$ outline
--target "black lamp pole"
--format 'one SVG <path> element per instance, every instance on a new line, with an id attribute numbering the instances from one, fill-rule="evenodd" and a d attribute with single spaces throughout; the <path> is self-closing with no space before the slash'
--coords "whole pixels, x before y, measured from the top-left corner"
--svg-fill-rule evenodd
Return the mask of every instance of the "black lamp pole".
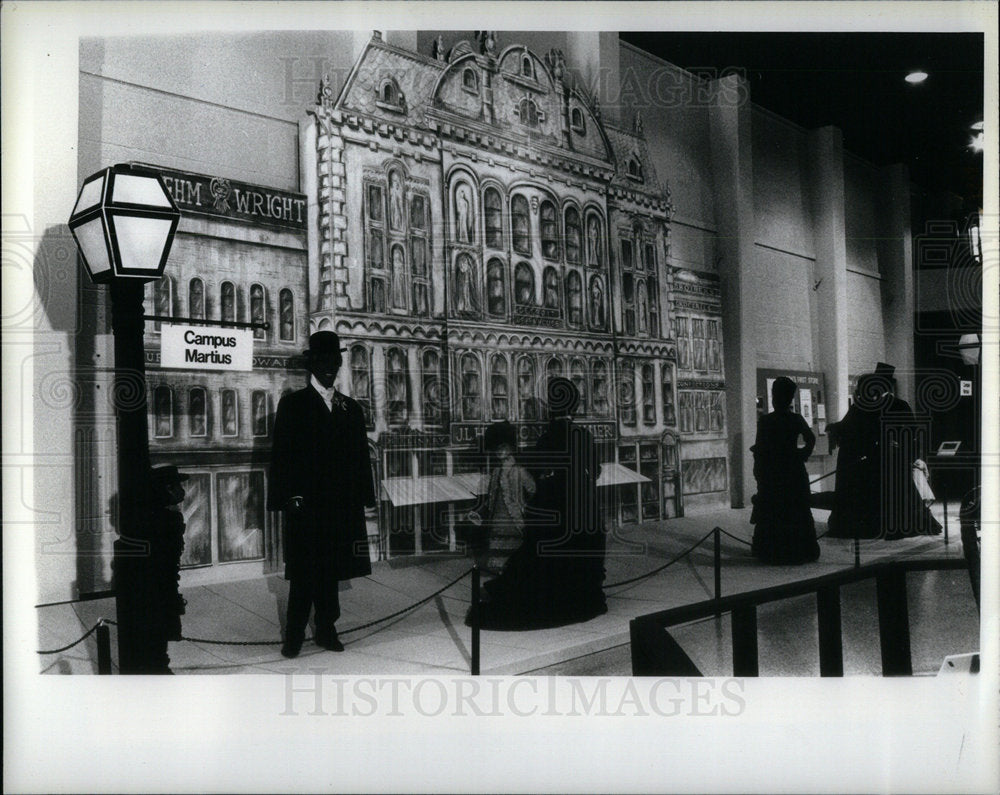
<path id="1" fill-rule="evenodd" d="M 144 286 L 142 282 L 122 279 L 110 283 L 115 362 L 113 397 L 117 418 L 118 520 L 119 538 L 114 545 L 114 560 L 116 607 L 118 621 L 119 666 L 121 673 L 133 673 L 143 670 L 146 660 L 142 651 L 141 634 L 149 629 L 144 618 L 145 606 L 140 603 L 142 563 L 149 556 L 148 533 L 142 525 L 148 515 L 152 487 L 150 474 L 144 353 Z"/>

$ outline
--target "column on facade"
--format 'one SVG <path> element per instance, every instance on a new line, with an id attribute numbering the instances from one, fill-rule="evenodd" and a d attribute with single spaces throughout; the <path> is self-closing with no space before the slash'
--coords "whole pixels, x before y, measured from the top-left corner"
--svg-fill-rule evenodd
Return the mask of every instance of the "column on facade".
<path id="1" fill-rule="evenodd" d="M 733 508 L 746 505 L 755 488 L 750 447 L 753 443 L 756 430 L 756 352 L 754 344 L 753 314 L 748 283 L 752 276 L 755 226 L 753 199 L 753 168 L 751 134 L 751 104 L 744 99 L 749 96 L 749 88 L 744 79 L 735 74 L 712 82 L 710 91 L 714 99 L 709 111 L 715 213 L 718 245 L 723 334 L 723 354 L 726 365 L 726 396 L 729 427 L 730 490 Z"/>
<path id="2" fill-rule="evenodd" d="M 407 368 L 410 402 L 408 409 L 411 427 L 423 428 L 422 403 L 421 394 L 422 375 L 420 357 L 420 352 L 416 346 L 411 345 L 406 347 L 407 355 Z"/>
<path id="3" fill-rule="evenodd" d="M 388 427 L 387 402 L 385 375 L 386 370 L 384 350 L 383 346 L 377 344 L 372 346 L 371 357 L 371 370 L 373 381 L 373 388 L 375 428 L 377 432 L 385 431 Z"/>
<path id="4" fill-rule="evenodd" d="M 878 256 L 880 272 L 882 276 L 882 303 L 886 361 L 896 366 L 896 377 L 900 395 L 912 402 L 915 396 L 913 321 L 915 306 L 915 292 L 910 221 L 909 173 L 906 165 L 896 164 L 882 169 L 879 175 L 879 203 L 881 211 L 877 224 L 879 243 Z"/>
<path id="5" fill-rule="evenodd" d="M 848 408 L 848 341 L 845 198 L 842 132 L 834 127 L 824 127 L 809 132 L 807 142 L 811 167 L 808 175 L 809 191 L 813 214 L 814 244 L 816 259 L 814 278 L 819 328 L 818 341 L 819 369 L 825 374 L 827 417 L 830 422 L 842 419 Z"/>

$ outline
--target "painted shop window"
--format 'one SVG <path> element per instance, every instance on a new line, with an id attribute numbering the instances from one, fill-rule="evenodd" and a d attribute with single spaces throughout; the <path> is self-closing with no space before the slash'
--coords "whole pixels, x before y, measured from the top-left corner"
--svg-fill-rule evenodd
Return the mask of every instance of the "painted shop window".
<path id="1" fill-rule="evenodd" d="M 697 459 L 685 461 L 683 472 L 683 494 L 689 494 L 708 493 L 727 490 L 726 458 L 712 458 L 710 459 Z"/>
<path id="2" fill-rule="evenodd" d="M 539 123 L 539 115 L 537 107 L 533 100 L 529 98 L 523 98 L 519 104 L 518 110 L 518 114 L 521 124 L 530 127 L 537 127 Z"/>
<path id="3" fill-rule="evenodd" d="M 191 318 L 196 319 L 205 319 L 205 292 L 204 283 L 202 279 L 196 277 L 190 280 L 189 285 L 189 302 L 188 313 Z"/>
<path id="4" fill-rule="evenodd" d="M 601 224 L 599 217 L 594 214 L 588 216 L 587 225 L 587 264 L 591 267 L 600 267 L 602 263 Z"/>
<path id="5" fill-rule="evenodd" d="M 212 563 L 210 474 L 206 473 L 189 473 L 189 478 L 184 484 L 185 497 L 181 505 L 181 510 L 185 524 L 183 552 L 179 563 L 182 568 L 208 565 Z"/>
<path id="6" fill-rule="evenodd" d="M 262 390 L 254 390 L 251 394 L 251 405 L 252 435 L 255 437 L 268 437 L 268 408 L 267 393 Z"/>
<path id="7" fill-rule="evenodd" d="M 402 245 L 397 243 L 392 246 L 391 255 L 391 305 L 393 310 L 408 311 L 408 297 L 407 276 L 404 250 Z"/>
<path id="8" fill-rule="evenodd" d="M 398 425 L 405 424 L 409 418 L 409 386 L 405 353 L 399 348 L 389 348 L 386 353 L 386 387 L 388 422 L 392 425 Z"/>
<path id="9" fill-rule="evenodd" d="M 577 389 L 580 396 L 580 403 L 578 413 L 582 415 L 588 414 L 590 409 L 589 392 L 587 385 L 586 368 L 582 359 L 573 359 L 570 368 L 570 377 Z"/>
<path id="10" fill-rule="evenodd" d="M 250 290 L 250 318 L 252 323 L 265 323 L 265 298 L 264 289 L 262 285 L 256 283 L 251 285 Z M 266 336 L 264 328 L 253 328 L 253 339 L 263 340 Z"/>
<path id="11" fill-rule="evenodd" d="M 189 436 L 194 437 L 207 437 L 207 394 L 205 389 L 201 387 L 195 387 L 190 389 L 188 397 L 188 408 Z"/>
<path id="12" fill-rule="evenodd" d="M 704 328 L 704 320 L 699 318 L 692 318 L 691 323 L 693 366 L 695 370 L 706 370 L 706 350 Z"/>
<path id="13" fill-rule="evenodd" d="M 557 377 L 562 377 L 564 374 L 564 365 L 562 360 L 559 357 L 553 356 L 548 359 L 546 366 L 546 370 L 547 382 Z"/>
<path id="14" fill-rule="evenodd" d="M 490 361 L 491 416 L 493 420 L 504 420 L 509 419 L 509 388 L 508 365 L 506 358 L 500 354 L 494 354 Z"/>
<path id="15" fill-rule="evenodd" d="M 472 190 L 468 183 L 459 182 L 455 190 L 455 213 L 454 220 L 455 240 L 460 243 L 472 244 L 474 240 L 475 212 L 472 199 Z"/>
<path id="16" fill-rule="evenodd" d="M 485 238 L 486 247 L 498 249 L 503 248 L 502 214 L 502 198 L 500 193 L 496 188 L 488 187 L 484 192 Z"/>
<path id="17" fill-rule="evenodd" d="M 708 393 L 704 391 L 694 392 L 695 398 L 695 430 L 698 432 L 703 432 L 709 429 Z"/>
<path id="18" fill-rule="evenodd" d="M 711 398 L 709 428 L 713 431 L 722 431 L 724 424 L 724 392 L 715 391 L 711 393 Z"/>
<path id="19" fill-rule="evenodd" d="M 518 407 L 519 419 L 523 421 L 530 421 L 538 419 L 535 395 L 535 370 L 533 360 L 527 356 L 521 356 L 517 362 L 518 380 Z"/>
<path id="20" fill-rule="evenodd" d="M 265 522 L 264 499 L 264 472 L 259 470 L 252 471 L 219 473 L 216 477 L 218 515 L 218 546 L 220 562 L 230 562 L 261 559 L 264 555 L 264 534 Z"/>
<path id="21" fill-rule="evenodd" d="M 425 424 L 437 425 L 441 424 L 443 411 L 442 400 L 444 394 L 440 369 L 440 357 L 437 351 L 429 349 L 423 352 L 421 363 L 422 367 L 421 372 L 422 406 L 423 420 Z"/>
<path id="22" fill-rule="evenodd" d="M 571 111 L 571 115 L 570 126 L 573 131 L 580 135 L 585 135 L 586 130 L 583 112 L 580 108 L 574 107 Z"/>
<path id="23" fill-rule="evenodd" d="M 660 466 L 658 444 L 639 444 L 639 473 L 647 478 L 647 482 L 640 483 L 639 488 L 643 522 L 660 518 L 660 501 L 659 494 Z"/>
<path id="24" fill-rule="evenodd" d="M 559 304 L 558 273 L 554 267 L 546 267 L 543 273 L 543 290 L 544 306 L 548 308 L 559 309 Z"/>
<path id="25" fill-rule="evenodd" d="M 592 276 L 590 280 L 590 325 L 595 328 L 605 328 L 605 311 L 604 292 L 601 278 L 597 276 Z"/>
<path id="26" fill-rule="evenodd" d="M 559 225 L 555 205 L 550 201 L 546 200 L 541 203 L 540 208 L 541 247 L 543 256 L 548 259 L 559 259 Z"/>
<path id="27" fill-rule="evenodd" d="M 463 71 L 463 88 L 470 93 L 478 94 L 478 78 L 474 70 L 470 68 L 468 68 Z"/>
<path id="28" fill-rule="evenodd" d="M 461 358 L 460 368 L 461 372 L 462 406 L 463 420 L 482 420 L 482 385 L 479 360 L 474 354 L 466 353 Z"/>
<path id="29" fill-rule="evenodd" d="M 622 421 L 624 425 L 635 427 L 637 416 L 635 394 L 635 372 L 633 363 L 627 359 L 620 362 L 619 386 L 618 395 Z"/>
<path id="30" fill-rule="evenodd" d="M 529 264 L 522 262 L 517 264 L 515 271 L 515 303 L 523 306 L 535 304 L 535 297 L 534 274 L 533 270 Z"/>
<path id="31" fill-rule="evenodd" d="M 656 425 L 655 406 L 655 384 L 654 369 L 652 364 L 644 364 L 641 368 L 642 400 L 643 423 L 649 425 Z"/>
<path id="32" fill-rule="evenodd" d="M 156 387 L 153 394 L 154 432 L 155 438 L 172 438 L 174 434 L 173 421 L 173 396 L 170 387 L 162 385 Z"/>
<path id="33" fill-rule="evenodd" d="M 579 264 L 580 260 L 581 236 L 580 213 L 574 206 L 568 206 L 565 211 L 564 219 L 566 232 L 565 234 L 566 258 L 567 262 L 574 264 Z"/>
<path id="34" fill-rule="evenodd" d="M 719 336 L 719 320 L 707 320 L 706 322 L 708 341 L 708 368 L 710 371 L 721 372 L 721 354 Z"/>
<path id="35" fill-rule="evenodd" d="M 582 279 L 577 271 L 573 270 L 568 273 L 566 280 L 566 285 L 568 316 L 569 322 L 574 325 L 582 325 L 583 321 L 583 294 Z"/>
<path id="36" fill-rule="evenodd" d="M 293 341 L 295 337 L 294 320 L 294 303 L 292 291 L 287 288 L 283 288 L 279 294 L 279 336 L 282 341 Z"/>
<path id="37" fill-rule="evenodd" d="M 661 366 L 661 394 L 663 410 L 663 421 L 666 426 L 676 426 L 676 413 L 674 391 L 674 380 L 671 366 L 664 362 Z"/>
<path id="38" fill-rule="evenodd" d="M 221 320 L 226 321 L 236 321 L 237 302 L 236 297 L 236 289 L 233 283 L 229 281 L 224 281 L 221 286 L 220 294 L 221 300 Z"/>
<path id="39" fill-rule="evenodd" d="M 454 285 L 455 283 L 455 311 L 460 314 L 473 314 L 479 312 L 479 305 L 475 263 L 470 255 L 463 252 L 458 255 L 456 259 Z"/>
<path id="40" fill-rule="evenodd" d="M 608 397 L 608 366 L 602 361 L 598 360 L 593 363 L 591 378 L 591 390 L 593 405 L 593 412 L 597 417 L 610 417 L 610 407 Z"/>
<path id="41" fill-rule="evenodd" d="M 389 228 L 392 230 L 403 231 L 405 222 L 405 204 L 403 174 L 398 168 L 389 172 L 389 216 Z"/>
<path id="42" fill-rule="evenodd" d="M 675 319 L 678 356 L 678 367 L 681 369 L 691 369 L 691 347 L 689 318 L 685 316 L 677 316 Z"/>
<path id="43" fill-rule="evenodd" d="M 513 246 L 515 251 L 526 256 L 531 256 L 531 236 L 529 204 L 527 198 L 517 193 L 511 200 L 511 211 Z"/>
<path id="44" fill-rule="evenodd" d="M 351 395 L 360 405 L 364 413 L 366 424 L 369 428 L 373 427 L 373 414 L 372 409 L 373 403 L 372 394 L 373 390 L 372 379 L 368 349 L 362 345 L 355 345 L 350 348 L 349 359 L 351 378 Z"/>
<path id="45" fill-rule="evenodd" d="M 238 415 L 239 413 L 238 401 L 236 391 L 231 389 L 223 389 L 221 393 L 222 417 L 222 431 L 221 435 L 224 437 L 238 437 L 239 421 Z"/>
<path id="46" fill-rule="evenodd" d="M 490 314 L 496 316 L 503 316 L 506 311 L 506 304 L 505 267 L 501 260 L 495 258 L 490 260 L 487 266 L 487 307 Z"/>
<path id="47" fill-rule="evenodd" d="M 165 274 L 158 280 L 154 282 L 153 297 L 154 315 L 167 317 L 172 316 L 172 281 L 170 276 Z M 161 321 L 153 321 L 153 328 L 154 332 L 159 332 L 161 328 Z"/>

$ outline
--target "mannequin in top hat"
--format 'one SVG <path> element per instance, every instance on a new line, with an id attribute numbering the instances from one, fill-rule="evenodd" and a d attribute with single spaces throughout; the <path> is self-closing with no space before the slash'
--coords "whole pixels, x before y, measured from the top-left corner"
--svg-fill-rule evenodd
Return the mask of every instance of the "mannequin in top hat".
<path id="1" fill-rule="evenodd" d="M 363 413 L 359 404 L 335 390 L 334 382 L 343 360 L 338 334 L 324 330 L 311 335 L 305 355 L 310 385 L 280 399 L 273 429 L 268 501 L 268 510 L 285 512 L 285 576 L 290 582 L 283 656 L 294 657 L 300 652 L 311 607 L 315 606 L 316 644 L 332 651 L 344 651 L 334 624 L 340 616 L 339 581 L 371 574 L 364 508 L 376 504 Z"/>
<path id="2" fill-rule="evenodd" d="M 879 362 L 874 372 L 860 376 L 858 380 L 853 403 L 842 421 L 828 426 L 831 448 L 839 446 L 834 503 L 829 520 L 829 536 L 834 537 L 882 538 L 892 540 L 919 534 L 938 534 L 942 528 L 922 500 L 913 481 L 912 466 L 921 455 L 922 442 L 910 404 L 895 395 L 894 366 Z"/>

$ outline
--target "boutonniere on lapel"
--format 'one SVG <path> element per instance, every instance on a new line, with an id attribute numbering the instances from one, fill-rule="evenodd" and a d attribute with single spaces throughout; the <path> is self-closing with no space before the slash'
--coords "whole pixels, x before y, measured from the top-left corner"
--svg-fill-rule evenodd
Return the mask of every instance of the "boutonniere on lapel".
<path id="1" fill-rule="evenodd" d="M 332 392 L 331 405 L 331 409 L 338 409 L 342 411 L 347 411 L 348 406 L 346 398 L 342 394 L 335 390 Z"/>

